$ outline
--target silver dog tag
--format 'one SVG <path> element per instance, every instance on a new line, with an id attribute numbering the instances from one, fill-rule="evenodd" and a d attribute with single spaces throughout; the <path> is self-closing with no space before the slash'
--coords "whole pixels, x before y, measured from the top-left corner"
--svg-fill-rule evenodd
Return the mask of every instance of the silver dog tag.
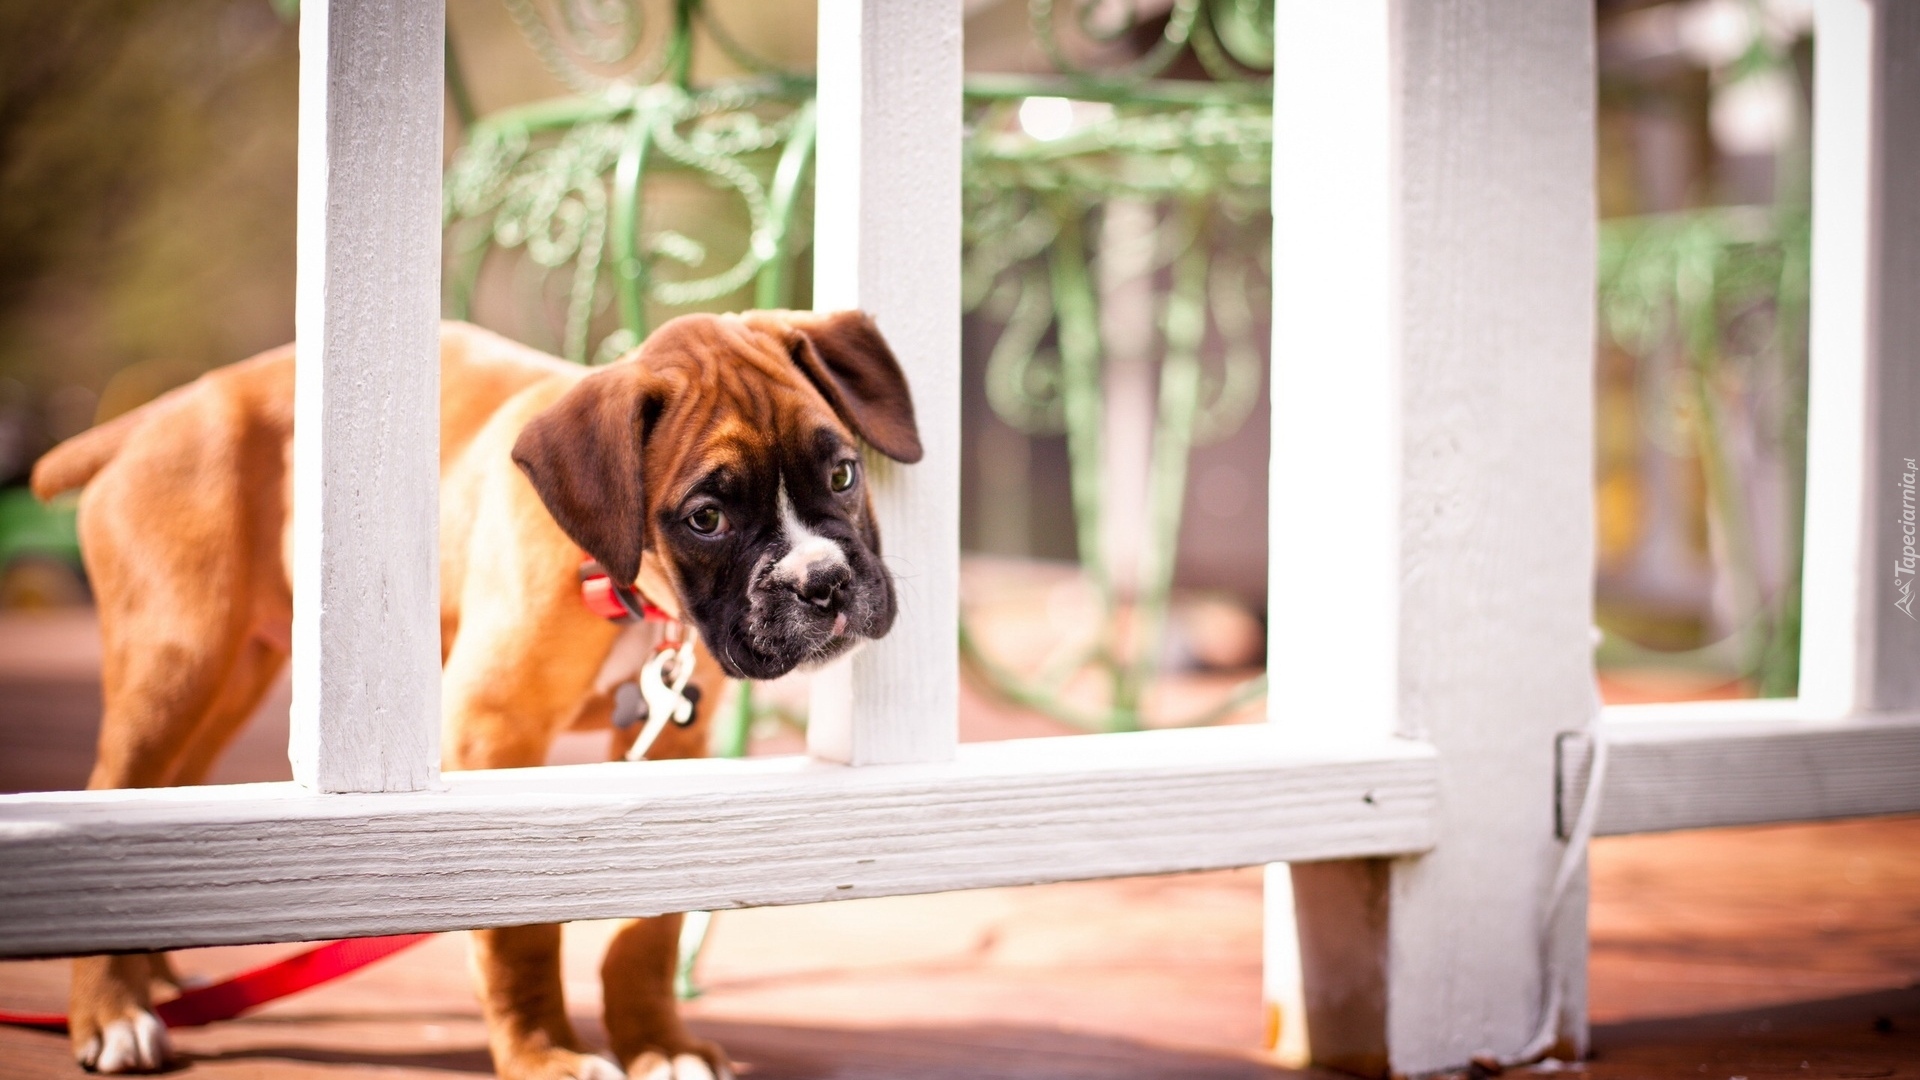
<path id="1" fill-rule="evenodd" d="M 622 683 L 614 689 L 612 722 L 615 729 L 624 730 L 647 718 L 648 714 L 648 707 L 636 680 Z"/>
<path id="2" fill-rule="evenodd" d="M 694 669 L 693 644 L 691 636 L 677 645 L 663 644 L 643 666 L 639 681 L 639 693 L 646 724 L 625 757 L 631 762 L 644 756 L 669 720 L 684 726 L 691 723 L 694 717 L 695 696 L 689 684 Z"/>
<path id="3" fill-rule="evenodd" d="M 676 647 L 665 647 L 656 652 L 643 668 L 640 677 L 640 690 L 650 716 L 660 714 L 680 724 L 689 723 L 692 717 L 692 703 L 688 701 L 685 692 L 694 668 L 692 640 L 688 638 Z"/>

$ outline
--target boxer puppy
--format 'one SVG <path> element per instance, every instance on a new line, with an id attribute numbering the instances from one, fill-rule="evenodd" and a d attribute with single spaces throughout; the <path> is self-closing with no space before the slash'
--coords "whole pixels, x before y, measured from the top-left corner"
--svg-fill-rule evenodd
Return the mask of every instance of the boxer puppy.
<path id="1" fill-rule="evenodd" d="M 827 660 L 889 630 L 896 610 L 858 452 L 863 443 L 902 463 L 922 456 L 909 391 L 897 362 L 866 315 L 763 312 L 736 316 L 691 315 L 668 322 L 622 361 L 596 370 L 563 363 L 466 324 L 442 325 L 440 532 L 445 769 L 539 766 L 559 731 L 609 724 L 612 689 L 633 678 L 644 650 L 622 639 L 637 634 L 587 610 L 579 596 L 578 568 L 586 555 L 698 634 L 694 683 L 716 704 L 724 676 L 764 679 Z M 84 484 L 79 529 L 102 624 L 104 715 L 90 789 L 197 784 L 276 676 L 290 650 L 290 469 L 294 356 L 291 345 L 225 368 L 53 449 L 35 466 L 33 488 L 43 499 Z M 563 1008 L 557 925 L 475 930 L 472 953 L 495 1066 L 504 1080 L 703 1080 L 731 1073 L 723 1053 L 681 1026 L 672 989 L 679 916 L 630 921 L 614 937 L 602 966 L 606 1025 L 619 1066 L 583 1051 Z M 78 959 L 69 1003 L 73 1045 L 80 1065 L 105 1074 L 157 1070 L 173 1060 L 164 1027 L 151 1011 L 150 982 L 166 979 L 163 955 Z M 704 752 L 705 716 L 686 729 L 669 726 L 648 756 L 693 756 Z M 614 732 L 611 756 L 623 757 L 637 728 Z"/>

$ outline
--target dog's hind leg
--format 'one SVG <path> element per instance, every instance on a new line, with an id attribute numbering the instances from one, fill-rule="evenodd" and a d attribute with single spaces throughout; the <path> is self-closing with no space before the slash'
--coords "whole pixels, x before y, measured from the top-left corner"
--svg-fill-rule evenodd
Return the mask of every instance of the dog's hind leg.
<path id="1" fill-rule="evenodd" d="M 103 717 L 89 788 L 139 788 L 171 784 L 194 739 L 236 675 L 245 680 L 246 653 L 263 561 L 277 560 L 280 516 L 272 504 L 273 476 L 261 476 L 241 419 L 216 396 L 202 395 L 184 402 L 191 424 L 150 425 L 84 490 L 78 524 L 87 568 L 96 595 L 102 641 Z"/>
<path id="2" fill-rule="evenodd" d="M 98 758 L 89 782 L 89 788 L 151 787 L 167 783 L 186 754 L 189 738 L 219 692 L 219 680 L 229 665 L 209 662 L 187 649 L 162 647 L 117 650 L 109 631 L 105 701 Z M 75 1056 L 84 1067 L 103 1073 L 145 1072 L 166 1068 L 174 1057 L 164 1027 L 151 1010 L 152 961 L 148 954 L 82 957 L 74 961 L 69 998 L 70 1033 Z"/>
<path id="3" fill-rule="evenodd" d="M 233 665 L 207 662 L 185 650 L 148 648 L 117 652 L 109 632 L 106 699 L 98 759 L 89 782 L 89 788 L 152 787 L 170 782 L 192 754 L 191 738 L 223 693 L 219 681 Z M 103 1073 L 145 1072 L 166 1068 L 174 1057 L 164 1027 L 152 1011 L 151 984 L 156 969 L 150 954 L 83 957 L 74 961 L 69 998 L 70 1033 L 76 1058 L 85 1067 Z"/>
<path id="4" fill-rule="evenodd" d="M 243 646 L 239 659 L 233 664 L 225 682 L 190 737 L 183 756 L 177 761 L 169 786 L 189 786 L 203 783 L 213 763 L 259 704 L 286 661 L 285 654 L 256 639 Z M 147 984 L 165 986 L 176 993 L 191 988 L 197 981 L 179 976 L 166 953 L 137 954 L 126 959 L 137 961 L 143 955 L 151 965 Z M 95 1000 L 94 1012 L 98 1013 L 100 998 L 114 996 L 114 989 L 96 974 L 92 979 L 80 979 L 76 971 L 76 985 L 91 981 L 94 985 L 88 996 Z M 121 978 L 131 983 L 139 978 L 136 963 L 126 972 L 109 965 L 107 979 Z M 91 963 L 108 958 L 90 958 L 79 963 Z M 137 1029 L 141 1021 L 136 1017 L 129 1026 Z M 159 1041 L 157 1047 L 164 1050 L 164 1041 Z M 99 1071 L 120 1071 L 110 1067 Z"/>
<path id="5" fill-rule="evenodd" d="M 251 510 L 244 481 L 243 424 L 225 402 L 205 396 L 181 400 L 191 425 L 150 425 L 127 443 L 82 495 L 79 529 L 101 621 L 103 710 L 96 760 L 88 785 L 92 789 L 153 787 L 173 783 L 199 729 L 224 696 L 241 660 L 251 602 L 246 588 Z M 76 1058 L 85 1066 L 106 1073 L 149 1071 L 166 1067 L 173 1057 L 165 1029 L 151 1009 L 152 960 L 147 954 L 76 959 L 69 999 L 70 1034 Z"/>
<path id="6" fill-rule="evenodd" d="M 259 638 L 253 638 L 242 645 L 224 683 L 191 735 L 183 754 L 176 763 L 170 783 L 174 786 L 189 786 L 202 784 L 216 761 L 258 707 L 286 662 L 287 653 Z"/>

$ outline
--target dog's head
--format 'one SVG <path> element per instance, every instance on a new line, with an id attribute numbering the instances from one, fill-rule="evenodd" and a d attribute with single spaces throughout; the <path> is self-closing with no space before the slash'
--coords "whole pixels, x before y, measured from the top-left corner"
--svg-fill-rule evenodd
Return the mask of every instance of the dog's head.
<path id="1" fill-rule="evenodd" d="M 881 563 L 879 540 L 859 450 L 861 441 L 897 462 L 915 462 L 923 455 L 904 374 L 871 320 L 859 311 L 833 313 L 759 312 L 738 316 L 690 315 L 666 323 L 629 357 L 583 379 L 523 428 L 512 454 L 563 531 L 622 583 L 635 583 L 646 560 L 648 584 L 664 580 L 723 668 L 731 676 L 766 679 L 840 655 L 860 639 L 881 637 L 890 629 L 896 610 L 892 579 Z"/>

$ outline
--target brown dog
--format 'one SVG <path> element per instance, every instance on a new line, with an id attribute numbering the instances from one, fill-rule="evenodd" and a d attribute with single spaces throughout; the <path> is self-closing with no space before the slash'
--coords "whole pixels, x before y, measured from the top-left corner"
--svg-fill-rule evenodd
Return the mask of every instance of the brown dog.
<path id="1" fill-rule="evenodd" d="M 676 318 L 619 363 L 597 370 L 569 365 L 463 323 L 443 326 L 440 506 L 444 767 L 466 769 L 541 765 L 557 732 L 609 723 L 612 689 L 635 676 L 644 643 L 582 605 L 577 574 L 584 553 L 699 633 L 694 680 L 705 703 L 719 702 L 722 676 L 769 678 L 831 657 L 889 630 L 896 609 L 858 459 L 859 442 L 907 463 L 921 455 L 909 392 L 898 364 L 866 315 L 781 313 Z M 42 499 L 84 483 L 79 528 L 102 623 L 104 711 L 92 789 L 198 784 L 288 656 L 291 601 L 288 573 L 293 347 L 231 365 L 55 448 L 36 465 L 32 485 Z M 507 1080 L 688 1079 L 729 1074 L 724 1054 L 680 1025 L 672 989 L 679 916 L 631 921 L 614 938 L 603 964 L 606 1027 L 622 1069 L 581 1051 L 562 1003 L 558 925 L 476 930 L 472 947 L 496 1070 Z M 104 1073 L 161 1069 L 171 1058 L 164 1028 L 150 1010 L 150 982 L 167 978 L 163 955 L 76 960 L 70 1006 L 73 1045 L 81 1065 Z M 650 757 L 702 754 L 705 723 L 667 728 Z M 612 755 L 623 757 L 637 728 L 614 732 Z"/>

